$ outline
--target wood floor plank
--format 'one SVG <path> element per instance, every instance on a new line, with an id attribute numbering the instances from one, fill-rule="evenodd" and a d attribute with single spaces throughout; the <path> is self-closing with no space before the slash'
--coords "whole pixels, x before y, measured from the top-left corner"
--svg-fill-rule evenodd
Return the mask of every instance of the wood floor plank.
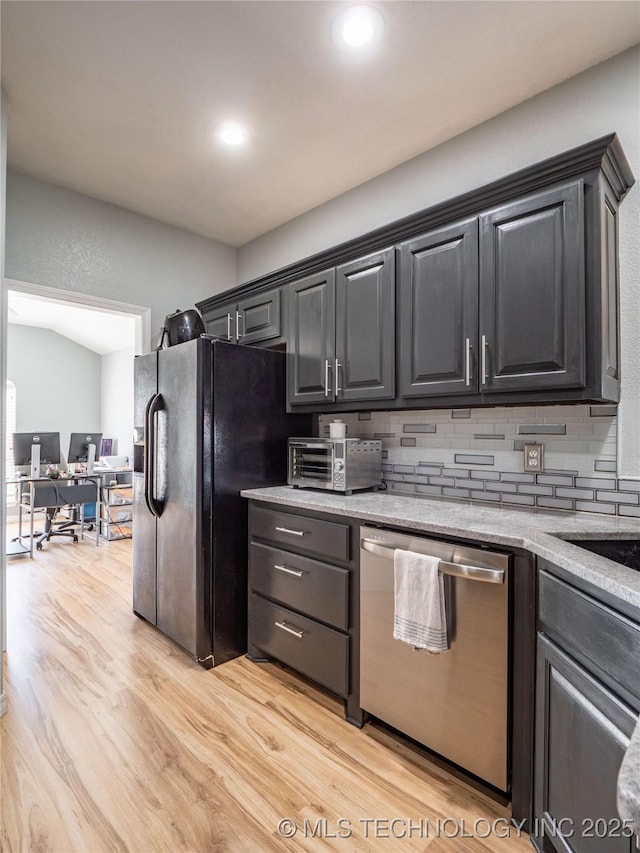
<path id="1" fill-rule="evenodd" d="M 10 559 L 7 573 L 8 643 L 6 681 L 9 709 L 1 724 L 0 850 L 46 853 L 177 853 L 309 851 L 426 851 L 430 853 L 518 853 L 532 848 L 525 838 L 480 837 L 492 822 L 508 821 L 509 809 L 456 777 L 419 748 L 376 723 L 359 730 L 345 722 L 339 700 L 291 671 L 274 664 L 256 665 L 241 657 L 207 672 L 192 662 L 181 649 L 131 612 L 131 541 L 95 543 L 88 539 L 79 543 L 51 542 L 32 559 Z M 294 820 L 297 829 L 290 838 L 277 831 L 280 820 Z M 480 820 L 478 832 L 461 837 Z"/>

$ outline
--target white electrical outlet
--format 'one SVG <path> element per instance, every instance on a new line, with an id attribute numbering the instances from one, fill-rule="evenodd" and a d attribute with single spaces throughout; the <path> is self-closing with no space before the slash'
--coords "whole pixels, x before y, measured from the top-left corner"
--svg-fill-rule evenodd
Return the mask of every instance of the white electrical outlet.
<path id="1" fill-rule="evenodd" d="M 533 443 L 529 444 L 525 444 L 523 448 L 524 454 L 524 472 L 543 472 L 543 464 L 544 446 L 540 443 Z"/>

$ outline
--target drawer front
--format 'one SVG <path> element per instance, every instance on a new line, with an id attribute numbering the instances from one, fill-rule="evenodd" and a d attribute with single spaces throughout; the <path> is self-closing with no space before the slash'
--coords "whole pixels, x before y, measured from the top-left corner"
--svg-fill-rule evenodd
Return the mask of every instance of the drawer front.
<path id="1" fill-rule="evenodd" d="M 273 657 L 297 670 L 343 697 L 348 696 L 348 662 L 349 640 L 348 636 L 268 601 L 251 592 L 249 599 L 249 641 Z"/>
<path id="2" fill-rule="evenodd" d="M 640 628 L 628 619 L 583 593 L 544 572 L 540 572 L 539 612 L 542 631 L 554 637 L 561 647 L 572 653 L 606 683 L 614 683 L 625 689 L 640 703 Z"/>
<path id="3" fill-rule="evenodd" d="M 250 538 L 269 541 L 293 550 L 315 554 L 325 559 L 346 561 L 350 559 L 349 548 L 349 525 L 323 521 L 298 515 L 260 508 L 252 508 Z"/>
<path id="4" fill-rule="evenodd" d="M 348 629 L 348 599 L 349 571 L 294 554 L 253 542 L 250 547 L 249 564 L 249 583 L 252 590 L 282 603 L 307 615 L 344 630 Z"/>

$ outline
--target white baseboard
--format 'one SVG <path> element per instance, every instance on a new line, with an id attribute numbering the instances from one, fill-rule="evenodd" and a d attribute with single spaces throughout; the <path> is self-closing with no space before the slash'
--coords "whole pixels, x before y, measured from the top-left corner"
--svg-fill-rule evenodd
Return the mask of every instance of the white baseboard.
<path id="1" fill-rule="evenodd" d="M 0 716 L 4 715 L 7 710 L 7 702 L 6 693 L 3 691 L 0 695 Z"/>

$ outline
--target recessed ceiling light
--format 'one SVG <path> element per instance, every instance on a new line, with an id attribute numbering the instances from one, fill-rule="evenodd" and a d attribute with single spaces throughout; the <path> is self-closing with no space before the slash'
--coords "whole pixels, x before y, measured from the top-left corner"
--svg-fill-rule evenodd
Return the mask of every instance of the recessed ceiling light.
<path id="1" fill-rule="evenodd" d="M 351 7 L 342 12 L 336 19 L 334 23 L 334 38 L 340 43 L 357 48 L 370 44 L 381 36 L 384 26 L 383 18 L 379 11 L 373 7 L 360 5 Z"/>
<path id="2" fill-rule="evenodd" d="M 217 133 L 220 140 L 227 145 L 232 146 L 238 146 L 244 144 L 248 137 L 248 132 L 241 126 L 233 122 L 227 122 L 219 127 Z"/>

